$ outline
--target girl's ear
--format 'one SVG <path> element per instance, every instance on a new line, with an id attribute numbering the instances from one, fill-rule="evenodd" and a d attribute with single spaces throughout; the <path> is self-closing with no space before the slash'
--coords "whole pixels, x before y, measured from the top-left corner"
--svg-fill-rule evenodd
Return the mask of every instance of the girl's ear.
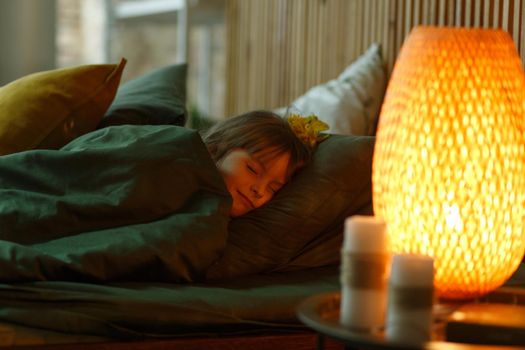
<path id="1" fill-rule="evenodd" d="M 206 146 L 210 155 L 211 155 L 211 158 L 216 162 L 218 161 L 217 157 L 218 147 L 215 145 L 211 145 L 207 144 Z"/>

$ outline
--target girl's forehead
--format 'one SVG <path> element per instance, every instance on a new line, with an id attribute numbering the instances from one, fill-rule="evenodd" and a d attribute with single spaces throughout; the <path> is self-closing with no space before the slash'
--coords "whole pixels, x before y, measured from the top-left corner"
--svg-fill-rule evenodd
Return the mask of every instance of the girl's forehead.
<path id="1" fill-rule="evenodd" d="M 290 153 L 276 147 L 265 147 L 267 148 L 258 149 L 251 153 L 252 156 L 260 160 L 261 161 L 268 161 L 273 159 L 284 153 Z"/>
<path id="2" fill-rule="evenodd" d="M 266 168 L 271 168 L 277 162 L 282 163 L 283 158 L 287 160 L 283 163 L 285 170 L 286 174 L 284 179 L 284 183 L 288 181 L 295 169 L 296 165 L 291 164 L 290 159 L 290 152 L 276 148 L 272 148 L 263 150 L 257 152 L 251 153 L 251 157 L 261 163 L 262 166 Z"/>
<path id="3" fill-rule="evenodd" d="M 287 152 L 257 152 L 253 154 L 250 156 L 262 166 L 266 168 L 270 167 L 279 157 L 286 153 Z"/>

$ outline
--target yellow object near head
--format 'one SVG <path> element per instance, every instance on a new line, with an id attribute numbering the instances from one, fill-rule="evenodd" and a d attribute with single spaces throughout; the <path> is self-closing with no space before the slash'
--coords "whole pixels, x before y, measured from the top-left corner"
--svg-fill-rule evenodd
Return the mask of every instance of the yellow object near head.
<path id="1" fill-rule="evenodd" d="M 290 114 L 287 118 L 288 123 L 296 136 L 305 144 L 312 148 L 316 146 L 318 142 L 320 142 L 329 135 L 321 135 L 320 133 L 329 129 L 328 125 L 322 121 L 318 119 L 316 115 L 310 115 L 306 117 L 303 117 L 297 114 Z"/>

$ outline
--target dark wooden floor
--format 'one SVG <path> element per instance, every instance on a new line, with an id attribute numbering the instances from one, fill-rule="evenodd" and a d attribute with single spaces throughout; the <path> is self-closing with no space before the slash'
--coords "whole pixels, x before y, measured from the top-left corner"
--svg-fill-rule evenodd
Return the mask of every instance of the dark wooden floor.
<path id="1" fill-rule="evenodd" d="M 180 338 L 165 340 L 150 340 L 127 342 L 111 342 L 76 344 L 65 344 L 11 347 L 14 350 L 112 350 L 169 350 L 173 349 L 196 350 L 283 350 L 291 349 L 294 350 L 312 350 L 316 349 L 317 339 L 317 335 L 312 332 L 272 335 L 231 336 L 208 338 Z M 343 350 L 343 346 L 339 343 L 326 338 L 324 350 Z"/>

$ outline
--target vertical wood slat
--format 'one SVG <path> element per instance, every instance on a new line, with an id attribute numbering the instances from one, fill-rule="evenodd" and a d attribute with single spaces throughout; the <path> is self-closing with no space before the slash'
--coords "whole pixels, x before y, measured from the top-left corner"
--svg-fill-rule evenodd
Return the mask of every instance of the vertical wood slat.
<path id="1" fill-rule="evenodd" d="M 234 46 L 237 42 L 235 35 L 236 31 L 233 29 L 237 28 L 236 22 L 237 22 L 239 16 L 235 13 L 236 7 L 236 2 L 231 1 L 226 3 L 226 8 L 225 12 L 229 22 L 226 28 L 226 82 L 229 87 L 226 91 L 225 100 L 225 110 L 231 110 L 235 103 L 234 98 L 237 94 L 235 81 L 237 64 L 236 63 L 236 51 Z"/>
<path id="2" fill-rule="evenodd" d="M 363 37 L 362 42 L 368 42 L 369 40 L 370 28 L 369 29 L 370 24 L 372 21 L 370 17 L 370 1 L 365 1 L 364 4 L 362 17 L 363 21 L 363 29 L 364 27 L 363 33 Z"/>
<path id="3" fill-rule="evenodd" d="M 376 19 L 371 21 L 372 27 L 371 39 L 369 40 L 372 42 L 377 42 L 379 39 L 379 30 L 378 25 L 382 22 L 381 13 L 382 12 L 378 11 L 378 7 L 377 0 L 371 0 L 371 6 L 372 4 L 371 13 L 371 18 L 372 18 Z"/>
<path id="4" fill-rule="evenodd" d="M 472 27 L 471 15 L 472 11 L 472 0 L 466 0 L 464 12 L 464 20 L 462 24 L 464 26 L 468 27 Z"/>
<path id="5" fill-rule="evenodd" d="M 462 12 L 461 10 L 462 6 L 461 1 L 456 1 L 454 15 L 454 24 L 456 27 L 460 27 L 462 25 L 461 20 Z"/>
<path id="6" fill-rule="evenodd" d="M 405 0 L 404 9 L 404 23 L 403 38 L 407 36 L 409 33 L 412 26 L 412 20 L 411 12 L 412 7 L 411 4 L 412 0 Z"/>
<path id="7" fill-rule="evenodd" d="M 396 17 L 395 21 L 396 25 L 395 25 L 394 29 L 396 33 L 396 44 L 394 52 L 399 52 L 400 49 L 404 38 L 404 34 L 403 27 L 404 27 L 405 3 L 408 0 L 396 0 L 397 5 L 396 12 Z"/>
<path id="8" fill-rule="evenodd" d="M 264 106 L 267 98 L 269 87 L 269 82 L 267 74 L 266 58 L 268 52 L 268 48 L 270 48 L 268 34 L 271 31 L 263 31 L 257 39 L 257 44 L 253 46 L 257 47 L 256 53 L 258 58 L 257 66 L 251 68 L 258 73 L 257 74 L 258 79 L 252 89 L 253 92 L 260 88 L 260 93 L 254 93 L 257 97 L 257 104 L 258 108 Z M 259 14 L 258 19 L 255 23 L 257 27 L 263 27 L 268 24 L 272 17 L 267 14 L 271 0 L 266 3 L 258 1 L 256 1 Z"/>
<path id="9" fill-rule="evenodd" d="M 254 28 L 259 28 L 264 22 L 263 13 L 261 13 L 262 7 L 266 4 L 261 4 L 260 1 L 251 0 L 254 13 L 258 13 L 257 17 L 252 15 L 252 20 L 250 23 L 250 43 L 251 59 L 247 62 L 250 66 L 250 72 L 249 76 L 255 77 L 255 79 L 248 79 L 249 87 L 249 96 L 251 103 L 258 108 L 259 108 L 260 99 L 264 93 L 265 87 L 264 81 L 261 81 L 261 74 L 262 70 L 260 69 L 262 61 L 261 56 L 261 46 L 264 45 L 264 31 L 257 32 Z M 253 93 L 259 84 L 262 85 L 259 94 Z"/>
<path id="10" fill-rule="evenodd" d="M 525 66 L 525 0 L 521 0 L 521 14 L 520 19 L 521 31 L 519 41 L 518 41 L 521 46 L 521 61 L 524 62 L 521 66 Z"/>
<path id="11" fill-rule="evenodd" d="M 483 18 L 483 27 L 488 28 L 490 25 L 490 19 L 489 21 L 490 15 L 490 1 L 486 0 L 484 1 Z"/>
<path id="12" fill-rule="evenodd" d="M 510 7 L 509 9 L 510 3 L 509 5 L 509 0 L 504 0 L 503 3 L 502 23 L 502 27 L 504 30 L 509 31 L 509 13 Z"/>
<path id="13" fill-rule="evenodd" d="M 295 79 L 293 80 L 283 81 L 283 83 L 287 88 L 288 95 L 294 95 L 296 90 L 300 90 L 296 86 L 300 81 L 304 75 L 302 74 L 298 74 L 298 66 L 292 63 L 295 59 L 296 55 L 302 54 L 303 40 L 290 40 L 292 33 L 296 32 L 300 30 L 301 20 L 304 16 L 303 10 L 301 6 L 296 6 L 296 3 L 289 1 L 287 5 L 287 15 L 290 18 L 286 22 L 290 24 L 285 28 L 287 29 L 286 36 L 286 41 L 291 43 L 292 51 L 285 50 L 288 55 L 288 60 L 284 62 L 284 65 L 289 67 L 291 74 Z M 297 16 L 289 16 L 290 13 L 297 13 Z M 282 76 L 285 76 L 284 71 Z"/>
<path id="14" fill-rule="evenodd" d="M 317 17 L 318 12 L 314 2 L 310 1 L 306 4 L 308 4 L 308 16 L 309 20 L 306 27 L 308 35 L 307 37 L 312 39 L 308 41 L 306 48 L 307 48 L 307 54 L 304 56 L 308 59 L 305 67 L 307 79 L 306 84 L 307 85 L 300 87 L 305 90 L 307 86 L 313 86 L 315 82 L 314 78 L 313 78 L 315 70 L 315 56 L 317 52 L 316 48 L 317 42 L 317 38 L 320 28 L 317 27 L 318 24 L 316 23 Z"/>
<path id="15" fill-rule="evenodd" d="M 321 73 L 323 64 L 322 59 L 322 45 L 326 29 L 326 26 L 323 20 L 325 16 L 326 8 L 326 2 L 322 1 L 321 4 L 320 9 L 317 11 L 316 16 L 317 40 L 317 44 L 315 45 L 315 49 L 313 57 L 316 58 L 314 63 L 315 69 L 315 73 L 312 86 L 321 82 Z"/>
<path id="16" fill-rule="evenodd" d="M 446 6 L 446 0 L 439 0 L 440 4 L 439 5 L 438 15 L 439 19 L 438 24 L 440 26 L 444 26 L 446 22 L 445 10 Z"/>
<path id="17" fill-rule="evenodd" d="M 356 56 L 361 49 L 362 46 L 361 43 L 363 39 L 363 29 L 362 31 L 364 17 L 363 14 L 363 2 L 361 1 L 355 1 L 356 3 L 356 30 L 355 43 L 353 52 L 353 56 Z"/>
<path id="18" fill-rule="evenodd" d="M 492 23 L 493 23 L 492 27 L 495 28 L 499 28 L 499 15 L 500 1 L 498 0 L 494 0 L 493 3 L 493 14 Z"/>
<path id="19" fill-rule="evenodd" d="M 237 109 L 242 109 L 244 106 L 244 104 L 240 104 L 247 98 L 247 88 L 246 84 L 248 76 L 247 61 L 251 59 L 249 56 L 249 50 L 248 45 L 246 41 L 248 39 L 244 35 L 249 28 L 247 28 L 247 23 L 249 23 L 250 19 L 248 16 L 250 13 L 250 8 L 245 3 L 243 7 L 239 2 L 238 6 L 240 7 L 239 29 L 240 33 L 239 42 L 239 56 L 237 62 L 239 66 L 239 77 L 237 77 L 239 85 L 239 97 L 236 101 Z M 244 75 L 245 79 L 242 78 Z"/>
<path id="20" fill-rule="evenodd" d="M 421 20 L 420 14 L 421 8 L 421 0 L 413 0 L 412 5 L 413 6 L 412 11 L 413 12 L 412 17 L 412 24 L 410 30 L 414 26 L 422 23 Z"/>
<path id="21" fill-rule="evenodd" d="M 226 115 L 232 115 L 256 108 L 272 108 L 286 105 L 313 86 L 336 77 L 344 68 L 362 54 L 373 41 L 381 43 L 387 70 L 391 71 L 404 39 L 413 27 L 420 24 L 503 28 L 511 34 L 523 61 L 525 52 L 525 0 L 263 0 L 227 0 L 227 72 Z"/>
<path id="22" fill-rule="evenodd" d="M 386 69 L 389 73 L 392 69 L 394 64 L 395 58 L 395 52 L 397 52 L 395 29 L 395 22 L 397 10 L 397 6 L 396 1 L 392 0 L 393 1 L 387 2 L 387 8 L 389 15 L 387 16 L 388 20 L 387 26 L 388 40 L 387 45 L 383 45 L 383 56 L 387 61 Z M 384 53 L 386 49 L 386 54 Z"/>
<path id="23" fill-rule="evenodd" d="M 355 33 L 356 29 L 357 17 L 357 1 L 349 1 L 346 9 L 345 14 L 348 18 L 344 30 L 347 33 Z M 355 34 L 352 36 L 350 36 L 346 39 L 348 43 L 345 48 L 344 55 L 345 59 L 354 55 L 355 45 Z"/>
<path id="24" fill-rule="evenodd" d="M 295 79 L 290 79 L 288 82 L 292 84 L 291 89 L 291 93 L 294 95 L 303 89 L 303 87 L 306 83 L 307 73 L 301 71 L 302 67 L 297 63 L 301 57 L 305 57 L 304 62 L 306 62 L 306 57 L 308 53 L 306 50 L 307 46 L 307 35 L 304 39 L 300 38 L 295 38 L 296 33 L 302 32 L 305 28 L 304 24 L 308 22 L 308 10 L 304 2 L 293 1 L 291 4 L 290 12 L 294 15 L 299 8 L 300 17 L 296 19 L 294 30 L 290 34 L 290 36 L 293 40 L 298 42 L 298 51 L 294 53 L 290 56 L 290 65 L 295 67 L 296 75 Z"/>
<path id="25" fill-rule="evenodd" d="M 524 69 L 525 67 L 525 0 L 521 0 L 520 22 L 521 28 L 519 41 L 518 41 L 521 46 L 520 50 Z"/>
<path id="26" fill-rule="evenodd" d="M 474 27 L 480 27 L 481 25 L 481 0 L 475 0 L 474 9 Z"/>
<path id="27" fill-rule="evenodd" d="M 275 6 L 277 1 L 269 0 L 265 10 L 267 13 L 265 14 L 268 18 L 270 25 L 274 30 L 265 33 L 268 48 L 264 53 L 264 64 L 267 74 L 266 83 L 267 85 L 265 89 L 266 98 L 265 100 L 272 104 L 274 103 L 274 93 L 272 87 L 276 85 L 275 71 L 273 67 L 276 63 L 275 58 L 278 54 L 278 35 L 279 31 L 277 19 L 273 14 L 276 13 Z"/>
<path id="28" fill-rule="evenodd" d="M 519 45 L 522 45 L 522 41 L 520 37 L 520 5 L 521 1 L 519 0 L 514 0 L 513 17 L 513 26 L 511 34 L 517 44 L 518 50 L 520 49 Z"/>

